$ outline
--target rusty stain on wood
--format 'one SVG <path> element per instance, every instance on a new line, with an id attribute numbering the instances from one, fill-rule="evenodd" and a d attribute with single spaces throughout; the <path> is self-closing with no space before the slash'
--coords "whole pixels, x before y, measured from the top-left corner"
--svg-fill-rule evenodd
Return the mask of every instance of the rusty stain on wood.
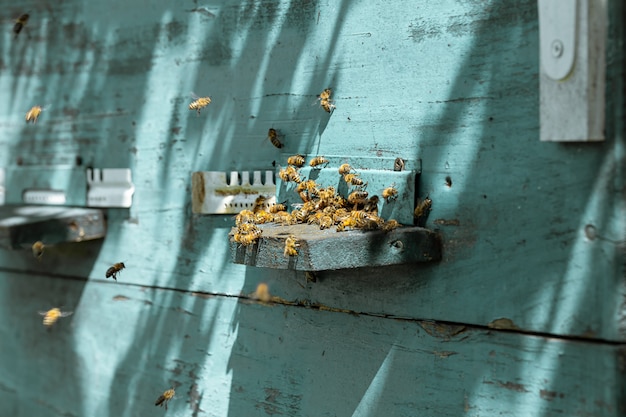
<path id="1" fill-rule="evenodd" d="M 205 189 L 204 178 L 200 172 L 192 172 L 192 196 L 193 212 L 199 212 L 204 204 L 205 194 Z"/>
<path id="2" fill-rule="evenodd" d="M 461 325 L 452 325 L 429 321 L 418 321 L 420 327 L 430 335 L 434 337 L 441 338 L 445 340 L 449 340 L 454 337 L 466 331 L 468 327 Z"/>
<path id="3" fill-rule="evenodd" d="M 540 391 L 540 397 L 548 401 L 551 401 L 556 398 L 564 398 L 566 394 L 554 391 L 546 390 L 547 389 L 543 389 L 541 390 Z"/>
<path id="4" fill-rule="evenodd" d="M 482 382 L 485 384 L 494 385 L 494 384 L 500 387 L 517 392 L 524 393 L 530 392 L 531 391 L 527 390 L 524 384 L 515 383 L 510 381 L 502 381 L 498 380 L 492 381 L 486 380 Z"/>

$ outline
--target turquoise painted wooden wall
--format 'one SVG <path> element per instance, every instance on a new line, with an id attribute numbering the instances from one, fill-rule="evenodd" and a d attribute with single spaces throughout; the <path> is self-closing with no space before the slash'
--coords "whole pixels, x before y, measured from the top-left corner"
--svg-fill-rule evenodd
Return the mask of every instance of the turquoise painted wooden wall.
<path id="1" fill-rule="evenodd" d="M 131 209 L 108 209 L 108 232 L 105 240 L 52 246 L 38 263 L 29 251 L 0 251 L 0 414 L 10 416 L 334 416 L 553 416 L 614 416 L 626 414 L 626 317 L 624 305 L 626 219 L 624 74 L 626 6 L 620 0 L 609 0 L 610 19 L 607 55 L 607 141 L 588 145 L 539 142 L 538 21 L 536 1 L 265 0 L 167 1 L 4 1 L 1 13 L 5 29 L 0 35 L 0 167 L 15 169 L 72 167 L 79 155 L 84 167 L 131 167 L 136 191 Z M 312 284 L 302 274 L 232 265 L 227 243 L 232 217 L 191 215 L 190 172 L 270 169 L 283 157 L 265 138 L 269 126 L 285 133 L 285 152 L 422 159 L 421 196 L 428 194 L 434 202 L 427 226 L 442 233 L 445 259 L 435 264 L 325 272 Z M 48 332 L 37 312 L 55 306 L 75 312 Z M 264 305 L 245 296 L 265 281 L 278 302 Z M 337 108 L 330 116 L 316 105 L 316 95 L 332 86 Z M 187 109 L 191 92 L 212 97 L 213 103 L 199 116 Z M 35 104 L 49 104 L 36 125 L 24 124 L 24 113 Z M 160 393 L 173 385 L 177 393 L 166 411 L 153 405 Z M 25 30 L 14 40 L 12 20 L 26 11 L 32 15 Z M 116 282 L 104 278 L 107 267 L 122 260 L 127 266 Z"/>

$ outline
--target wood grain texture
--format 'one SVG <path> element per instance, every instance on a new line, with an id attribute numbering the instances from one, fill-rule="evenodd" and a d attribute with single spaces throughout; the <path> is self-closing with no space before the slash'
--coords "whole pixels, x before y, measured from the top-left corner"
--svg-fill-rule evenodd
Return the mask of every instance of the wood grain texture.
<path id="1" fill-rule="evenodd" d="M 16 40 L 9 28 L 0 34 L 0 87 L 7 99 L 0 102 L 0 164 L 18 176 L 20 167 L 64 167 L 131 168 L 136 189 L 131 209 L 108 209 L 106 240 L 54 245 L 38 263 L 29 251 L 0 251 L 1 310 L 0 402 L 8 415 L 131 416 L 155 412 L 154 401 L 169 385 L 180 383 L 168 414 L 177 415 L 510 415 L 624 415 L 622 344 L 626 339 L 624 298 L 626 222 L 624 115 L 624 3 L 608 1 L 606 142 L 590 144 L 540 143 L 539 136 L 538 27 L 536 1 L 359 1 L 337 0 L 255 1 L 224 0 L 205 5 L 192 1 L 66 1 L 56 4 L 27 0 L 18 4 L 4 1 L 3 20 L 7 23 L 29 9 L 30 22 Z M 429 195 L 434 205 L 426 226 L 443 234 L 443 260 L 435 265 L 397 266 L 322 273 L 313 284 L 300 273 L 231 264 L 228 239 L 233 217 L 191 215 L 191 172 L 274 169 L 285 153 L 421 159 L 419 198 Z M 250 294 L 262 280 L 283 303 L 278 306 L 242 303 L 240 293 Z M 57 305 L 76 311 L 47 333 L 36 311 Z M 330 86 L 336 108 L 330 115 L 318 106 L 317 95 Z M 213 99 L 199 116 L 188 108 L 192 92 Z M 25 112 L 35 104 L 48 105 L 35 125 L 24 123 Z M 282 131 L 286 148 L 276 150 L 266 138 L 269 127 Z M 127 264 L 116 283 L 105 278 L 105 271 L 117 261 Z"/>
<path id="2" fill-rule="evenodd" d="M 154 400 L 167 388 L 174 386 L 177 397 L 170 402 L 168 415 L 249 416 L 284 415 L 328 416 L 421 415 L 429 416 L 488 415 L 581 415 L 610 416 L 624 413 L 623 352 L 620 346 L 515 334 L 428 321 L 410 321 L 254 302 L 246 297 L 213 296 L 119 284 L 53 279 L 43 276 L 30 276 L 30 286 L 21 285 L 24 277 L 18 274 L 4 274 L 0 283 L 4 319 L 0 324 L 4 356 L 14 360 L 0 362 L 0 399 L 7 415 L 124 416 L 155 414 Z M 44 329 L 37 311 L 53 300 L 75 314 L 58 322 L 51 330 Z M 23 300 L 18 304 L 8 302 L 11 298 Z"/>

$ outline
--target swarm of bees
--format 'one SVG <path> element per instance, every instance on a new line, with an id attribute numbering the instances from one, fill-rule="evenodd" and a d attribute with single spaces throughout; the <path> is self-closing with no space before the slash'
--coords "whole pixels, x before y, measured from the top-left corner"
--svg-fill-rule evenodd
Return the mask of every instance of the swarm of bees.
<path id="1" fill-rule="evenodd" d="M 294 155 L 287 159 L 288 166 L 280 169 L 278 175 L 282 181 L 296 183 L 295 190 L 302 200 L 301 204 L 293 205 L 297 207 L 289 213 L 285 204 L 277 204 L 265 210 L 265 207 L 255 202 L 253 210 L 242 210 L 235 218 L 237 229 L 232 239 L 241 245 L 246 246 L 256 243 L 262 235 L 262 231 L 257 224 L 274 223 L 281 225 L 308 224 L 317 226 L 322 230 L 336 227 L 337 232 L 358 229 L 391 231 L 401 225 L 395 220 L 391 219 L 387 221 L 378 216 L 379 197 L 375 195 L 371 196 L 365 189 L 367 184 L 355 173 L 349 164 L 344 164 L 339 167 L 338 172 L 349 186 L 354 187 L 346 198 L 338 194 L 334 186 L 323 187 L 312 179 L 302 179 L 299 169 L 307 164 L 303 155 Z M 289 257 L 297 256 L 299 244 L 295 236 L 291 235 L 285 239 L 284 256 Z M 309 166 L 316 167 L 329 164 L 328 160 L 320 155 L 309 160 Z M 387 187 L 382 194 L 386 200 L 397 198 L 398 192 L 394 187 Z"/>
<path id="2" fill-rule="evenodd" d="M 157 399 L 155 403 L 155 406 L 161 406 L 161 407 L 165 406 L 166 411 L 167 409 L 167 403 L 175 396 L 175 392 L 174 388 L 171 388 L 163 392 Z"/>

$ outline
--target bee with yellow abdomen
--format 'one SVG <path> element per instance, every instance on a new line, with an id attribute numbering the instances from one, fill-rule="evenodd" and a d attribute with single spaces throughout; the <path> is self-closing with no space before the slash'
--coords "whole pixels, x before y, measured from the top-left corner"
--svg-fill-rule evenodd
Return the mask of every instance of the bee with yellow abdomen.
<path id="1" fill-rule="evenodd" d="M 336 231 L 340 232 L 345 230 L 345 228 L 355 228 L 359 227 L 359 223 L 355 218 L 351 217 L 347 217 L 347 218 L 340 222 L 337 226 Z"/>
<path id="2" fill-rule="evenodd" d="M 261 195 L 255 199 L 255 201 L 253 204 L 252 213 L 256 213 L 264 208 L 266 204 L 267 197 Z"/>
<path id="3" fill-rule="evenodd" d="M 121 270 L 125 268 L 125 264 L 122 262 L 118 262 L 120 263 L 116 263 L 106 270 L 106 278 L 110 278 L 111 277 L 115 280 L 117 280 L 117 274 L 121 272 Z"/>
<path id="4" fill-rule="evenodd" d="M 242 210 L 235 218 L 235 224 L 238 226 L 245 223 L 253 223 L 255 219 L 255 214 L 250 210 Z"/>
<path id="5" fill-rule="evenodd" d="M 32 250 L 33 256 L 39 260 L 41 260 L 41 258 L 44 252 L 45 246 L 42 241 L 38 241 L 33 244 L 31 248 Z"/>
<path id="6" fill-rule="evenodd" d="M 309 163 L 309 165 L 312 167 L 316 167 L 320 165 L 325 165 L 329 164 L 329 161 L 322 156 L 315 156 Z"/>
<path id="7" fill-rule="evenodd" d="M 189 105 L 189 110 L 196 110 L 198 115 L 200 115 L 200 111 L 211 103 L 211 98 L 207 97 L 199 97 L 192 93 L 192 97 L 195 99 Z"/>
<path id="8" fill-rule="evenodd" d="M 244 246 L 248 246 L 256 243 L 262 234 L 262 230 L 256 228 L 245 234 L 243 233 L 235 233 L 234 237 L 234 241 Z"/>
<path id="9" fill-rule="evenodd" d="M 287 209 L 285 205 L 283 204 L 275 204 L 269 207 L 269 212 L 273 214 L 275 214 L 282 211 L 286 211 Z"/>
<path id="10" fill-rule="evenodd" d="M 305 157 L 302 155 L 298 154 L 298 155 L 291 156 L 287 159 L 287 163 L 298 168 L 299 168 L 303 167 L 306 161 L 305 162 Z"/>
<path id="11" fill-rule="evenodd" d="M 13 30 L 15 34 L 15 38 L 18 38 L 17 37 L 26 24 L 29 18 L 29 14 L 25 13 L 26 14 L 22 14 L 19 18 L 15 20 L 15 24 Z"/>
<path id="12" fill-rule="evenodd" d="M 158 398 L 155 403 L 155 406 L 165 406 L 166 411 L 167 409 L 167 405 L 170 400 L 175 397 L 175 392 L 174 388 L 171 388 L 163 392 Z"/>
<path id="13" fill-rule="evenodd" d="M 329 113 L 336 107 L 333 103 L 331 99 L 332 90 L 330 88 L 326 88 L 319 94 L 318 98 L 320 102 L 320 106 L 327 112 Z"/>
<path id="14" fill-rule="evenodd" d="M 398 195 L 398 193 L 397 189 L 392 186 L 385 188 L 382 192 L 382 196 L 388 203 L 390 199 L 396 199 Z"/>
<path id="15" fill-rule="evenodd" d="M 269 223 L 273 221 L 274 216 L 270 213 L 263 210 L 261 210 L 256 213 L 255 214 L 255 223 L 260 224 Z"/>
<path id="16" fill-rule="evenodd" d="M 358 186 L 362 186 L 364 185 L 364 181 L 360 178 L 359 178 L 357 174 L 346 174 L 344 177 L 345 182 L 350 185 Z"/>
<path id="17" fill-rule="evenodd" d="M 280 169 L 279 174 L 279 178 L 283 181 L 288 182 L 292 181 L 299 184 L 303 181 L 302 180 L 299 174 L 293 166 L 287 166 L 286 168 L 282 169 Z"/>
<path id="18" fill-rule="evenodd" d="M 47 311 L 40 311 L 39 314 L 43 316 L 43 325 L 47 327 L 51 327 L 53 325 L 57 322 L 59 318 L 66 317 L 74 313 L 68 311 L 64 312 L 57 308 L 53 308 Z"/>
<path id="19" fill-rule="evenodd" d="M 360 191 L 354 191 L 350 194 L 349 195 L 347 200 L 349 204 L 355 205 L 359 204 L 363 204 L 367 201 L 368 193 L 367 191 L 362 191 L 358 190 Z"/>
<path id="20" fill-rule="evenodd" d="M 383 231 L 388 232 L 397 228 L 400 226 L 399 221 L 398 223 L 395 219 L 391 219 L 383 223 L 382 228 Z"/>
<path id="21" fill-rule="evenodd" d="M 279 149 L 283 147 L 283 143 L 279 140 L 279 136 L 278 132 L 274 128 L 270 128 L 268 131 L 268 139 L 272 144 L 274 146 Z"/>
<path id="22" fill-rule="evenodd" d="M 268 285 L 265 283 L 259 283 L 257 286 L 256 290 L 249 296 L 253 299 L 255 299 L 264 302 L 269 302 L 271 299 L 271 294 L 270 294 Z"/>
<path id="23" fill-rule="evenodd" d="M 297 247 L 299 247 L 300 246 L 295 236 L 291 235 L 285 239 L 284 256 L 286 257 L 297 256 L 298 254 Z"/>
<path id="24" fill-rule="evenodd" d="M 327 229 L 333 226 L 334 222 L 333 218 L 329 215 L 323 215 L 319 220 L 319 226 L 321 230 Z"/>
<path id="25" fill-rule="evenodd" d="M 25 119 L 27 123 L 32 122 L 34 125 L 42 112 L 45 108 L 39 105 L 34 105 L 26 114 Z"/>
<path id="26" fill-rule="evenodd" d="M 349 174 L 352 170 L 352 168 L 349 164 L 345 163 L 340 166 L 338 170 L 339 174 L 343 176 Z"/>

